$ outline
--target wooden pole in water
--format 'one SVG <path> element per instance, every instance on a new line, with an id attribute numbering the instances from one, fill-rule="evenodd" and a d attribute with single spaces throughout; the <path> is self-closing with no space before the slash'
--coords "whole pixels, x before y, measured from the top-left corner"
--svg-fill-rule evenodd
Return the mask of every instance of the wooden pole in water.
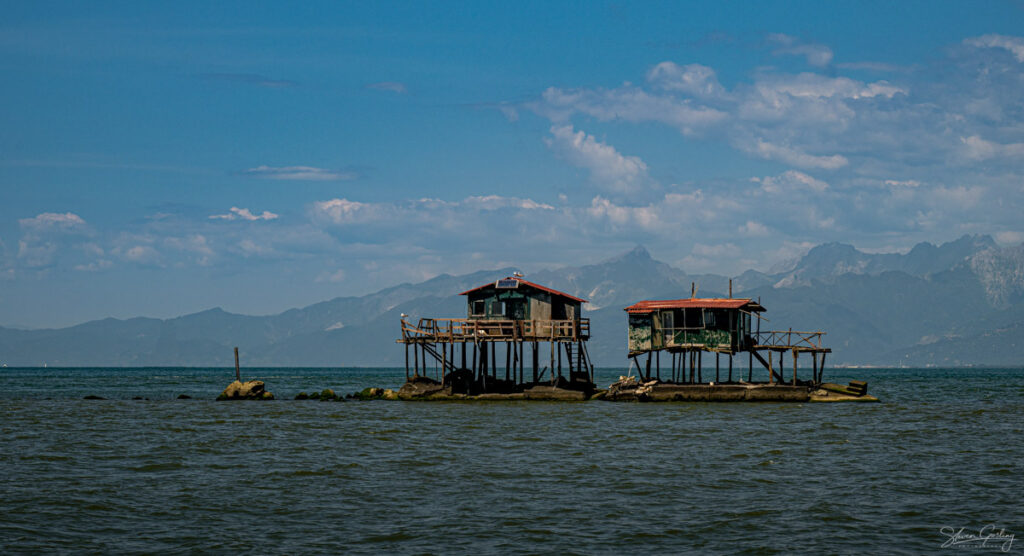
<path id="1" fill-rule="evenodd" d="M 733 360 L 733 354 L 729 354 L 729 369 L 728 380 L 731 384 L 732 383 Z"/>
<path id="2" fill-rule="evenodd" d="M 749 356 L 748 363 L 748 382 L 752 382 L 752 368 L 753 352 L 752 349 L 749 353 L 748 358 Z"/>
<path id="3" fill-rule="evenodd" d="M 407 382 L 409 379 L 409 345 L 407 342 L 405 345 L 405 371 Z"/>
<path id="4" fill-rule="evenodd" d="M 772 351 L 768 349 L 768 359 L 769 383 L 774 385 L 774 373 L 772 365 Z"/>
<path id="5" fill-rule="evenodd" d="M 720 353 L 716 351 L 716 382 L 720 381 L 719 371 L 720 367 Z"/>
<path id="6" fill-rule="evenodd" d="M 236 379 L 237 381 L 241 382 L 240 375 L 239 356 L 238 347 L 234 347 L 234 357 L 235 361 Z"/>
<path id="7" fill-rule="evenodd" d="M 651 363 L 652 355 L 650 351 L 648 351 L 647 356 L 645 367 L 645 382 L 650 380 Z"/>
<path id="8" fill-rule="evenodd" d="M 656 353 L 656 375 L 658 380 L 660 381 L 660 351 L 659 349 Z"/>
<path id="9" fill-rule="evenodd" d="M 818 369 L 817 352 L 812 352 L 812 380 L 815 384 L 820 382 L 818 375 Z"/>
<path id="10" fill-rule="evenodd" d="M 505 378 L 506 382 L 510 380 L 510 375 L 511 357 L 512 351 L 511 342 L 506 341 L 506 357 Z"/>

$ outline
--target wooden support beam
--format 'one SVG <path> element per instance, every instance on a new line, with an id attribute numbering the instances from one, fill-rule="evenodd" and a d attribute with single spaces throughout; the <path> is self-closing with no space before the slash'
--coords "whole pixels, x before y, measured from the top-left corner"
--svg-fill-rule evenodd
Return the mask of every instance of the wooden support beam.
<path id="1" fill-rule="evenodd" d="M 774 383 L 774 371 L 772 368 L 772 353 L 769 349 L 768 356 L 768 361 L 769 379 L 769 383 L 772 384 Z"/>
<path id="2" fill-rule="evenodd" d="M 408 381 L 410 377 L 409 372 L 409 345 L 407 342 L 405 345 L 405 373 L 407 381 Z"/>
<path id="3" fill-rule="evenodd" d="M 716 352 L 716 375 L 715 373 L 716 378 L 715 381 L 718 382 L 720 381 L 719 371 L 720 369 L 720 353 Z"/>
<path id="4" fill-rule="evenodd" d="M 532 341 L 532 361 L 533 383 L 537 383 L 539 380 L 538 371 L 539 373 L 539 343 L 536 341 Z"/>
<path id="5" fill-rule="evenodd" d="M 733 379 L 733 354 L 729 354 L 729 360 L 728 381 L 731 383 Z"/>
<path id="6" fill-rule="evenodd" d="M 646 366 L 645 375 L 644 381 L 649 381 L 651 374 L 651 365 L 652 355 L 650 351 L 648 351 L 647 354 Z"/>
<path id="7" fill-rule="evenodd" d="M 236 380 L 241 382 L 240 377 L 239 354 L 237 345 L 234 349 L 235 368 L 236 372 Z"/>
<path id="8" fill-rule="evenodd" d="M 697 353 L 697 363 L 698 383 L 703 383 L 702 374 L 702 358 L 703 350 L 699 350 Z"/>
<path id="9" fill-rule="evenodd" d="M 820 379 L 818 375 L 818 363 L 817 352 L 812 352 L 812 380 L 815 384 L 820 383 Z"/>
<path id="10" fill-rule="evenodd" d="M 659 381 L 660 381 L 660 350 L 658 350 L 655 355 L 656 359 L 656 376 Z"/>
<path id="11" fill-rule="evenodd" d="M 510 380 L 511 355 L 512 349 L 511 342 L 505 342 L 506 346 L 506 355 L 505 378 L 506 382 Z"/>
<path id="12" fill-rule="evenodd" d="M 792 358 L 793 356 L 793 374 L 792 385 L 796 387 L 797 381 L 797 373 L 798 355 L 798 351 L 795 349 L 793 349 Z"/>
<path id="13" fill-rule="evenodd" d="M 419 347 L 414 345 L 413 351 L 414 355 L 414 366 L 415 364 L 414 372 L 414 376 L 417 377 L 419 376 Z"/>

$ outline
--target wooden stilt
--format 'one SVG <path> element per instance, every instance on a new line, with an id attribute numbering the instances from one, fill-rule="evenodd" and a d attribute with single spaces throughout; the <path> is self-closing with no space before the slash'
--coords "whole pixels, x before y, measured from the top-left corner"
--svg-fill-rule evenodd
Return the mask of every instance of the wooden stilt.
<path id="1" fill-rule="evenodd" d="M 507 383 L 510 379 L 510 373 L 512 349 L 511 342 L 506 342 L 506 356 L 505 375 L 505 379 Z"/>
<path id="2" fill-rule="evenodd" d="M 407 342 L 405 345 L 405 373 L 407 381 L 408 381 L 410 377 L 409 372 L 409 345 Z"/>
<path id="3" fill-rule="evenodd" d="M 720 381 L 719 371 L 720 367 L 720 353 L 716 352 L 716 380 L 715 378 L 716 383 Z"/>
<path id="4" fill-rule="evenodd" d="M 769 383 L 774 385 L 774 372 L 772 366 L 772 351 L 768 349 L 768 359 Z"/>
<path id="5" fill-rule="evenodd" d="M 645 367 L 645 376 L 644 381 L 649 381 L 651 376 L 651 367 L 652 353 L 648 350 L 647 357 Z"/>
<path id="6" fill-rule="evenodd" d="M 796 349 L 794 349 L 792 354 L 793 360 L 793 374 L 792 385 L 796 387 L 797 381 L 797 371 L 798 357 L 798 353 Z"/>
<path id="7" fill-rule="evenodd" d="M 728 383 L 732 383 L 733 379 L 733 354 L 730 354 L 729 356 Z"/>
<path id="8" fill-rule="evenodd" d="M 532 361 L 533 383 L 535 384 L 538 382 L 539 378 L 538 374 L 539 370 L 539 343 L 535 340 L 532 344 Z"/>
<path id="9" fill-rule="evenodd" d="M 655 355 L 656 355 L 656 376 L 660 383 L 660 350 L 658 350 Z"/>
<path id="10" fill-rule="evenodd" d="M 702 369 L 703 367 L 702 362 L 702 358 L 703 350 L 699 350 L 697 353 L 697 362 L 698 382 L 703 384 L 702 373 Z"/>
<path id="11" fill-rule="evenodd" d="M 748 372 L 748 382 L 752 382 L 752 373 L 753 365 L 752 367 L 753 355 L 753 351 L 749 351 Z"/>
<path id="12" fill-rule="evenodd" d="M 414 345 L 413 349 L 414 357 L 414 366 L 415 364 L 414 372 L 414 376 L 417 377 L 419 376 L 419 349 L 417 345 Z"/>
<path id="13" fill-rule="evenodd" d="M 816 384 L 820 382 L 818 375 L 818 363 L 817 352 L 812 352 L 812 382 Z"/>

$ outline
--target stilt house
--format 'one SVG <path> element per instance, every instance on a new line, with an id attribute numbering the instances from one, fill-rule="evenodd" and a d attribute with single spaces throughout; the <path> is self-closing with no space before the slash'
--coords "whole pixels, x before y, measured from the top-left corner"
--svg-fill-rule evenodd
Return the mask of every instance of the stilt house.
<path id="1" fill-rule="evenodd" d="M 514 391 L 528 384 L 555 383 L 563 376 L 563 368 L 567 370 L 569 384 L 593 386 L 593 370 L 586 347 L 590 334 L 590 321 L 580 315 L 585 300 L 526 280 L 520 275 L 513 275 L 461 292 L 467 299 L 467 318 L 421 318 L 415 326 L 402 318 L 402 338 L 397 341 L 406 345 L 406 377 L 415 378 L 431 374 L 428 358 L 433 360 L 433 372 L 441 382 L 458 381 L 453 390 L 465 389 L 474 392 Z M 498 374 L 498 350 L 505 352 L 504 380 Z M 527 345 L 531 348 L 531 377 L 525 377 Z M 541 367 L 540 354 L 545 345 L 548 349 L 548 364 Z"/>
<path id="2" fill-rule="evenodd" d="M 624 309 L 628 315 L 628 355 L 646 379 L 656 378 L 661 381 L 661 351 L 667 352 L 671 357 L 668 381 L 678 383 L 703 383 L 702 353 L 715 353 L 715 382 L 721 382 L 720 355 L 728 356 L 728 373 L 726 382 L 733 382 L 733 357 L 745 351 L 748 355 L 748 383 L 754 380 L 753 363 L 755 359 L 767 370 L 769 383 L 786 382 L 797 386 L 797 359 L 802 352 L 812 356 L 812 376 L 808 384 L 821 383 L 826 354 L 832 351 L 822 345 L 823 332 L 802 332 L 790 330 L 761 331 L 760 322 L 765 309 L 758 301 L 742 298 L 692 298 L 686 299 L 640 301 Z M 783 355 L 788 352 L 793 356 L 793 371 L 791 380 L 783 379 Z M 773 354 L 777 354 L 777 363 L 773 363 Z M 645 362 L 640 361 L 640 356 L 646 356 Z M 767 353 L 767 360 L 761 353 Z"/>

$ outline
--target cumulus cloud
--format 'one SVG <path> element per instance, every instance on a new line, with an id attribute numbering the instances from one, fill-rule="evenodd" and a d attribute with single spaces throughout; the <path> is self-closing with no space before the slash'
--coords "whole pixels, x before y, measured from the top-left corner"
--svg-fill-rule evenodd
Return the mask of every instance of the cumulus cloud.
<path id="1" fill-rule="evenodd" d="M 357 179 L 359 177 L 358 172 L 333 170 L 309 166 L 296 166 L 274 167 L 262 165 L 244 170 L 244 174 L 253 177 L 263 179 L 298 181 L 341 181 Z"/>
<path id="2" fill-rule="evenodd" d="M 1006 50 L 1013 54 L 1018 62 L 1024 62 L 1024 38 L 1018 37 L 995 34 L 987 34 L 982 36 L 965 39 L 964 43 L 970 46 L 981 48 L 994 48 Z"/>
<path id="3" fill-rule="evenodd" d="M 803 56 L 809 65 L 820 67 L 824 67 L 829 65 L 833 58 L 833 52 L 829 47 L 820 44 L 804 42 L 796 37 L 780 33 L 768 34 L 767 40 L 770 44 L 774 45 L 773 54 L 778 55 L 790 55 Z"/>
<path id="4" fill-rule="evenodd" d="M 268 211 L 264 211 L 260 214 L 254 214 L 247 208 L 231 207 L 228 213 L 222 214 L 210 215 L 208 219 L 233 220 L 258 221 L 259 220 L 273 220 L 279 218 L 279 215 Z"/>
<path id="5" fill-rule="evenodd" d="M 62 230 L 67 231 L 81 229 L 87 224 L 79 215 L 70 212 L 65 213 L 42 213 L 32 218 L 19 219 L 19 224 L 23 230 L 38 231 Z"/>
<path id="6" fill-rule="evenodd" d="M 719 82 L 716 73 L 712 68 L 699 64 L 692 64 L 681 66 L 670 61 L 666 61 L 658 64 L 647 73 L 647 80 L 656 87 L 667 90 L 678 91 L 699 97 L 721 97 L 726 91 Z"/>
<path id="7" fill-rule="evenodd" d="M 634 191 L 648 179 L 647 165 L 638 157 L 623 155 L 610 145 L 601 142 L 582 131 L 575 131 L 571 125 L 551 126 L 551 137 L 545 139 L 546 145 L 573 165 L 589 170 L 592 179 L 595 183 L 610 190 L 624 193 Z"/>

